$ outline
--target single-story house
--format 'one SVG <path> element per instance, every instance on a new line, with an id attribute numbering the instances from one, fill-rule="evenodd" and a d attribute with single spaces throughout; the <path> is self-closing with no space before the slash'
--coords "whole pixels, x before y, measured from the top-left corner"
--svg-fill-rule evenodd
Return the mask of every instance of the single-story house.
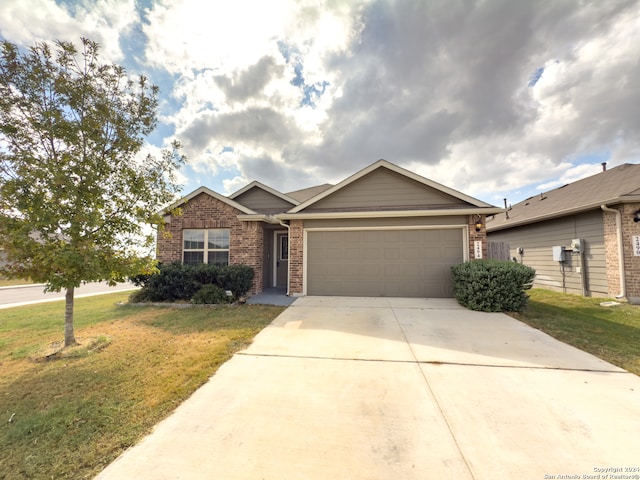
<path id="1" fill-rule="evenodd" d="M 536 269 L 535 286 L 587 296 L 604 297 L 616 297 L 640 304 L 640 164 L 625 164 L 607 170 L 603 163 L 603 172 L 527 199 L 496 215 L 487 219 L 488 242 L 503 242 L 508 245 L 511 257 Z"/>
<path id="2" fill-rule="evenodd" d="M 251 294 L 273 287 L 286 288 L 289 295 L 397 296 L 404 297 L 449 297 L 453 295 L 450 267 L 462 261 L 486 256 L 485 217 L 503 210 L 423 177 L 384 160 L 379 160 L 335 185 L 323 185 L 284 194 L 255 180 L 227 197 L 204 187 L 199 188 L 164 210 L 166 224 L 158 231 L 157 254 L 161 262 L 244 264 L 251 266 L 256 274 Z"/>

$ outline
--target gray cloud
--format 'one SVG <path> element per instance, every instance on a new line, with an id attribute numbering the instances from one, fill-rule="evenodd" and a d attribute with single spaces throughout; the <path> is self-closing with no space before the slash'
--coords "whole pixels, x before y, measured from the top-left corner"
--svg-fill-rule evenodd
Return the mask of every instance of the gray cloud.
<path id="1" fill-rule="evenodd" d="M 226 95 L 228 100 L 239 102 L 244 101 L 261 93 L 266 85 L 276 76 L 282 76 L 284 69 L 281 65 L 278 65 L 273 57 L 269 56 L 264 56 L 256 64 L 251 66 L 245 70 L 237 73 L 231 77 L 223 76 L 215 76 L 216 82 Z"/>
<path id="2" fill-rule="evenodd" d="M 292 141 L 296 135 L 297 128 L 292 121 L 280 113 L 272 109 L 263 107 L 250 107 L 245 110 L 227 113 L 221 113 L 213 111 L 208 112 L 193 120 L 186 129 L 180 132 L 180 137 L 188 148 L 192 151 L 205 150 L 210 143 L 214 142 L 232 146 L 239 142 L 255 147 L 280 148 Z"/>
<path id="3" fill-rule="evenodd" d="M 380 1 L 372 3 L 363 16 L 365 26 L 359 42 L 352 52 L 332 59 L 331 66 L 343 72 L 343 95 L 333 104 L 323 128 L 324 140 L 321 146 L 307 149 L 303 160 L 328 174 L 338 171 L 346 174 L 381 157 L 401 164 L 411 162 L 434 166 L 448 158 L 451 169 L 460 169 L 460 180 L 469 183 L 479 172 L 494 171 L 498 174 L 517 176 L 521 169 L 518 163 L 510 165 L 489 150 L 480 150 L 464 158 L 449 157 L 452 146 L 465 142 L 491 145 L 505 156 L 512 153 L 533 158 L 542 154 L 558 165 L 572 155 L 597 149 L 622 137 L 627 142 L 638 142 L 640 118 L 637 108 L 640 89 L 631 79 L 638 78 L 640 64 L 635 56 L 592 68 L 607 68 L 606 72 L 583 71 L 558 80 L 555 102 L 558 109 L 573 109 L 577 114 L 565 123 L 550 125 L 549 131 L 530 133 L 543 112 L 532 100 L 528 83 L 535 70 L 555 58 L 572 70 L 580 46 L 612 32 L 623 17 L 639 14 L 638 2 L 517 2 L 504 0 L 484 2 L 434 2 Z M 542 180 L 549 172 L 539 171 Z"/>

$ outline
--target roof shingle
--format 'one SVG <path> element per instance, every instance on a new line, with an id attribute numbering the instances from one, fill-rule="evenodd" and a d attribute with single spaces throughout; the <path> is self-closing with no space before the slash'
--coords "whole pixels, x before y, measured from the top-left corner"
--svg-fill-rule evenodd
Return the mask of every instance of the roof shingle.
<path id="1" fill-rule="evenodd" d="M 603 204 L 613 204 L 625 201 L 633 201 L 636 196 L 636 201 L 640 201 L 640 164 L 623 164 L 616 167 L 538 195 L 529 198 L 511 207 L 507 213 L 498 214 L 492 219 L 487 220 L 487 231 L 500 230 L 526 224 L 597 208 Z"/>

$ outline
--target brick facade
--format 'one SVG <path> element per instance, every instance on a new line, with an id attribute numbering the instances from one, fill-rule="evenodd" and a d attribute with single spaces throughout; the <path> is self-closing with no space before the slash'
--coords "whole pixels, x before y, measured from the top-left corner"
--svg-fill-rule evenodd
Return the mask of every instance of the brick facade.
<path id="1" fill-rule="evenodd" d="M 303 269 L 304 225 L 303 220 L 293 220 L 290 222 L 289 237 L 289 271 L 290 277 L 289 282 L 290 296 L 302 295 L 303 291 L 303 283 L 304 273 Z"/>
<path id="2" fill-rule="evenodd" d="M 480 216 L 480 220 L 482 224 L 482 227 L 480 231 L 476 231 L 476 222 L 478 218 L 478 215 L 470 215 L 468 220 L 469 242 L 469 260 L 475 260 L 475 241 L 482 241 L 482 258 L 484 259 L 488 258 L 488 247 L 486 229 L 486 219 L 484 215 Z"/>
<path id="3" fill-rule="evenodd" d="M 640 236 L 640 222 L 633 222 L 635 212 L 640 210 L 640 203 L 632 203 L 611 207 L 621 212 L 623 253 L 627 299 L 634 303 L 640 303 L 640 256 L 635 256 L 633 249 L 633 236 Z M 609 295 L 616 295 L 620 293 L 619 263 L 616 224 L 616 214 L 609 212 L 603 211 L 605 254 Z"/>
<path id="4" fill-rule="evenodd" d="M 172 216 L 169 222 L 158 232 L 157 247 L 157 253 L 159 261 L 167 263 L 177 261 L 182 261 L 182 230 L 187 229 L 203 229 L 226 228 L 230 230 L 230 244 L 229 257 L 230 264 L 244 264 L 252 267 L 255 272 L 254 281 L 250 293 L 254 294 L 263 291 L 263 259 L 264 237 L 263 225 L 259 222 L 241 222 L 237 217 L 241 212 L 233 207 L 205 193 L 201 193 L 182 206 L 182 215 Z"/>

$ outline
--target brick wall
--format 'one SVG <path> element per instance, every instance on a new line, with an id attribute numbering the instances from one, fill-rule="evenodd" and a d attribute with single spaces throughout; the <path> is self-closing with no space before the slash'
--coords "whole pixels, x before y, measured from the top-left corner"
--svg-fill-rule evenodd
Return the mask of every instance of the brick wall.
<path id="1" fill-rule="evenodd" d="M 480 216 L 482 224 L 482 228 L 478 233 L 476 230 L 476 223 L 478 216 L 476 215 L 469 215 L 468 223 L 469 237 L 469 259 L 471 260 L 475 259 L 475 241 L 482 241 L 482 258 L 484 259 L 488 258 L 488 249 L 486 229 L 486 218 L 484 215 Z"/>
<path id="2" fill-rule="evenodd" d="M 640 203 L 620 205 L 613 207 L 622 213 L 622 233 L 623 253 L 627 299 L 635 303 L 640 303 L 640 256 L 634 256 L 633 247 L 633 236 L 640 236 L 640 222 L 633 222 L 634 213 L 640 209 Z M 603 211 L 604 234 L 605 240 L 605 253 L 609 294 L 616 295 L 620 292 L 620 287 L 618 250 L 615 214 Z"/>
<path id="3" fill-rule="evenodd" d="M 626 277 L 625 277 L 627 293 L 627 298 L 634 303 L 640 303 L 640 256 L 634 256 L 633 245 L 633 236 L 640 236 L 640 222 L 633 222 L 634 213 L 640 209 L 640 203 L 635 203 L 631 204 L 624 204 L 622 210 L 623 243 L 624 247 L 624 257 Z"/>
<path id="4" fill-rule="evenodd" d="M 187 229 L 203 229 L 226 228 L 230 229 L 230 264 L 245 264 L 252 267 L 255 271 L 254 282 L 250 293 L 257 293 L 263 290 L 263 246 L 264 239 L 262 222 L 242 222 L 236 218 L 241 212 L 231 206 L 205 193 L 201 193 L 187 202 L 182 208 L 182 215 L 172 217 L 169 223 L 164 226 L 158 233 L 157 246 L 157 256 L 160 261 L 166 263 L 177 261 L 182 261 L 182 230 Z"/>
<path id="5" fill-rule="evenodd" d="M 619 265 L 616 226 L 616 214 L 609 212 L 603 211 L 604 243 L 607 282 L 608 288 L 608 294 L 612 296 L 616 295 L 620 293 L 620 288 Z"/>
<path id="6" fill-rule="evenodd" d="M 292 295 L 302 295 L 303 291 L 303 280 L 304 276 L 303 265 L 303 253 L 304 235 L 303 226 L 304 224 L 302 220 L 293 220 L 290 222 L 289 239 L 289 249 L 290 293 Z"/>

